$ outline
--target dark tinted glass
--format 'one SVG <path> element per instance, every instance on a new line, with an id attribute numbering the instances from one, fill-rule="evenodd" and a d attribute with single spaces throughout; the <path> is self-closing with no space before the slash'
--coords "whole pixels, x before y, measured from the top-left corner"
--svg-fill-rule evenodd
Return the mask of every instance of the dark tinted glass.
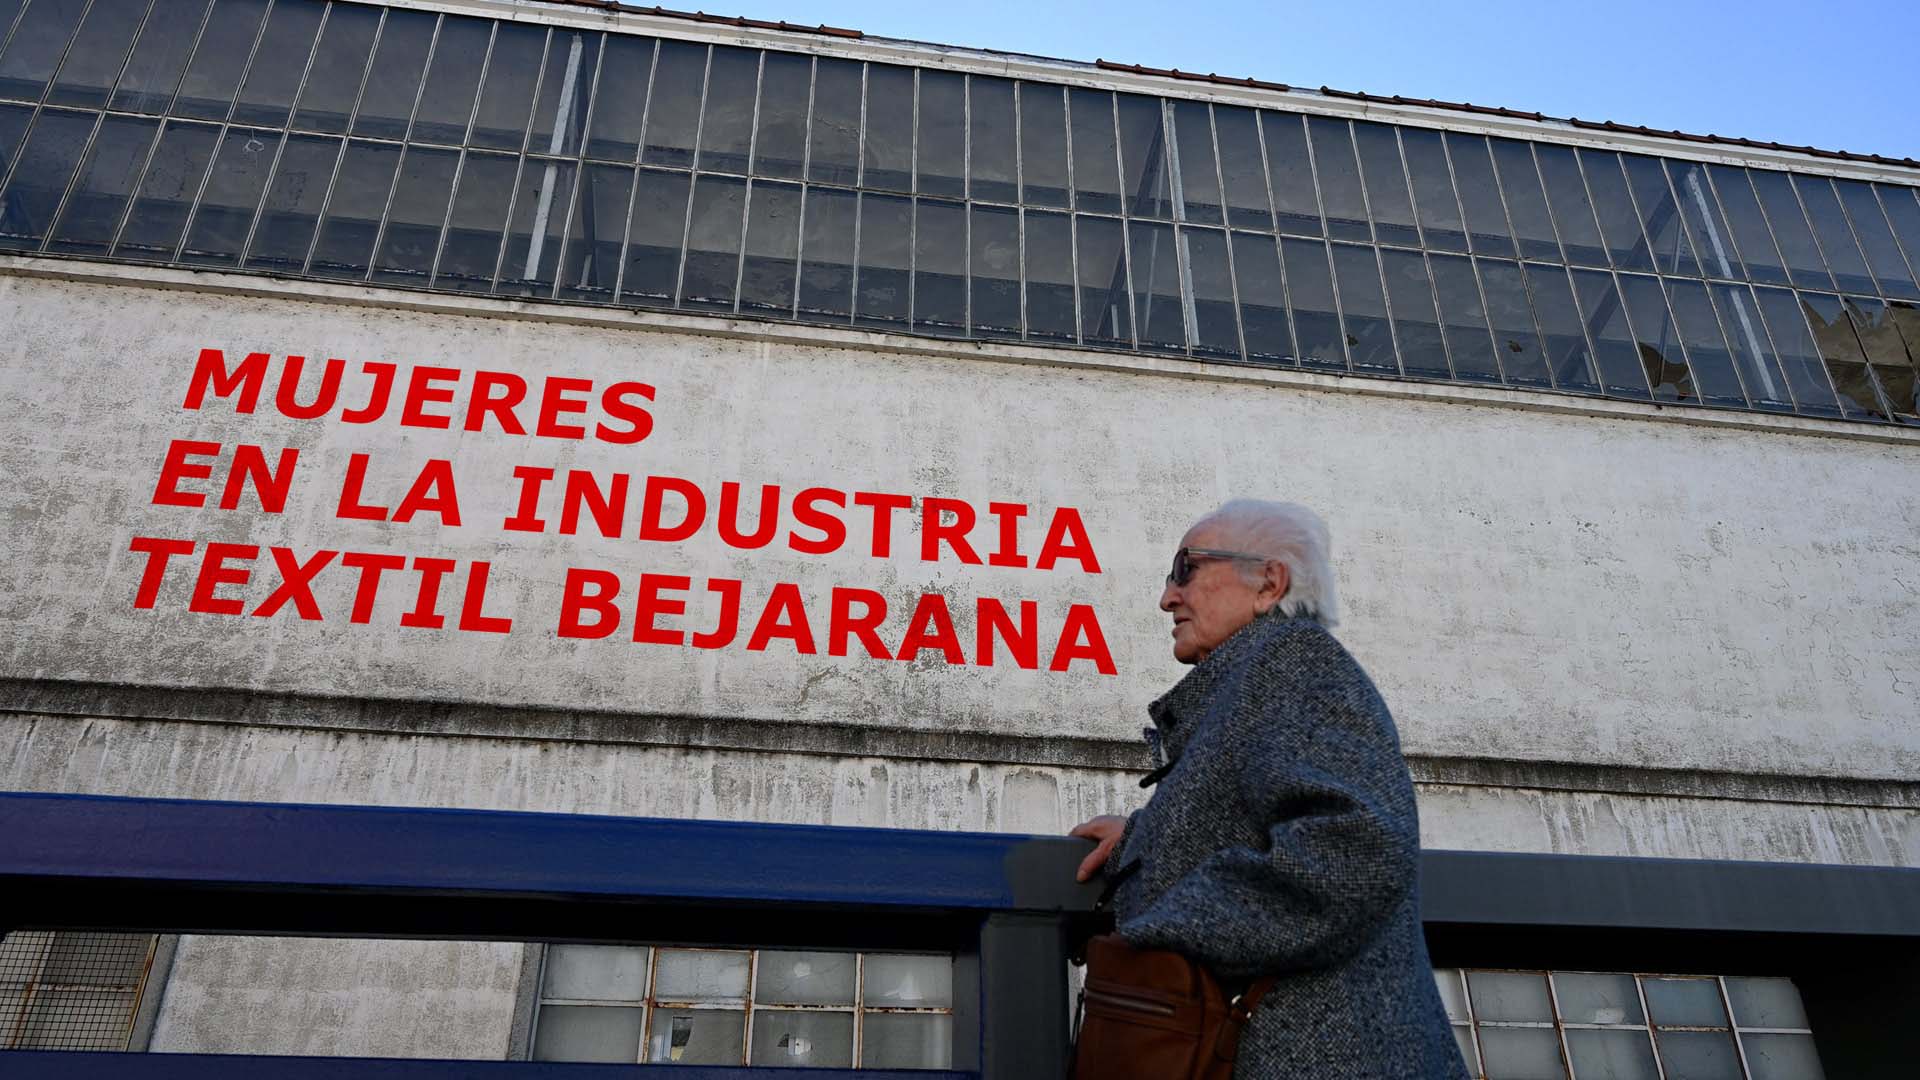
<path id="1" fill-rule="evenodd" d="M 1132 222 L 1129 227 L 1135 322 L 1140 348 L 1182 351 L 1186 342 L 1178 260 L 1172 227 L 1144 222 Z"/>
<path id="2" fill-rule="evenodd" d="M 492 286 L 518 163 L 513 156 L 468 151 L 462 164 L 456 193 L 451 208 L 443 251 L 439 257 L 434 282 L 437 288 L 487 292 Z"/>
<path id="3" fill-rule="evenodd" d="M 190 207 L 205 174 L 217 140 L 218 129 L 214 126 L 174 121 L 165 127 L 140 182 L 140 189 L 113 254 L 118 258 L 170 260 L 181 238 Z"/>
<path id="4" fill-rule="evenodd" d="M 747 173 L 753 128 L 753 111 L 757 93 L 759 55 L 757 51 L 725 46 L 715 46 L 710 62 L 700 134 L 700 153 L 699 166 L 702 170 Z"/>
<path id="5" fill-rule="evenodd" d="M 1642 230 L 1648 242 L 1651 258 L 1660 273 L 1699 277 L 1701 271 L 1694 247 L 1683 224 L 1679 205 L 1659 159 L 1629 154 L 1622 157 L 1627 181 L 1640 217 Z"/>
<path id="6" fill-rule="evenodd" d="M 638 172 L 630 218 L 624 268 L 620 288 L 623 301 L 660 304 L 671 303 L 676 296 L 690 191 L 690 177 L 684 173 L 643 169 Z"/>
<path id="7" fill-rule="evenodd" d="M 286 273 L 301 273 L 316 232 L 320 213 L 343 143 L 338 138 L 291 134 L 282 150 L 265 198 L 246 264 L 251 267 Z"/>
<path id="8" fill-rule="evenodd" d="M 914 226 L 913 325 L 919 330 L 941 334 L 963 335 L 966 328 L 966 280 L 968 249 L 967 221 L 964 203 L 921 198 L 918 202 Z"/>
<path id="9" fill-rule="evenodd" d="M 1282 258 L 1286 280 L 1298 362 L 1304 366 L 1334 370 L 1346 370 L 1344 334 L 1339 324 L 1326 246 L 1322 241 L 1287 238 L 1282 241 Z"/>
<path id="10" fill-rule="evenodd" d="M 165 113 L 182 75 L 211 0 L 167 0 L 164 18 L 148 18 L 141 31 L 111 99 L 111 108 L 146 113 Z M 377 13 L 369 11 L 368 23 L 377 20 Z"/>
<path id="11" fill-rule="evenodd" d="M 1599 227 L 1612 264 L 1617 268 L 1635 270 L 1653 270 L 1653 262 L 1634 202 L 1626 182 L 1619 156 L 1610 152 L 1581 149 L 1578 154 Z"/>
<path id="12" fill-rule="evenodd" d="M 186 262 L 210 265 L 233 265 L 239 259 L 281 137 L 277 132 L 235 128 L 226 132 L 205 184 L 200 205 L 192 221 L 180 259 Z"/>
<path id="13" fill-rule="evenodd" d="M 1887 219 L 1906 257 L 1908 267 L 1920 277 L 1920 190 L 1895 185 L 1877 184 L 1873 185 Z"/>
<path id="14" fill-rule="evenodd" d="M 1214 152 L 1210 110 L 1204 102 L 1175 101 L 1172 108 L 1180 189 L 1184 220 L 1208 224 L 1223 223 L 1222 196 Z"/>
<path id="15" fill-rule="evenodd" d="M 1827 263 L 1840 289 L 1847 292 L 1870 293 L 1875 292 L 1876 284 L 1830 181 L 1826 178 L 1801 175 L 1792 178 Z"/>
<path id="16" fill-rule="evenodd" d="M 600 74 L 586 142 L 586 153 L 589 157 L 624 162 L 636 161 L 646 111 L 655 45 L 654 40 L 621 34 L 609 34 L 603 49 Z"/>
<path id="17" fill-rule="evenodd" d="M 1104 91 L 1073 89 L 1069 91 L 1072 139 L 1071 144 L 1076 208 L 1083 211 L 1120 213 L 1122 206 L 1117 170 L 1117 144 L 1114 130 L 1112 94 Z"/>
<path id="18" fill-rule="evenodd" d="M 919 80 L 917 112 L 919 128 L 916 155 L 916 190 L 922 193 L 950 197 L 965 196 L 965 161 L 967 138 L 965 123 L 966 78 L 956 73 L 921 70 Z"/>
<path id="19" fill-rule="evenodd" d="M 1599 391 L 1593 358 L 1579 307 L 1572 293 L 1566 271 L 1559 267 L 1525 263 L 1523 269 L 1541 332 L 1545 357 L 1556 387 L 1567 391 L 1593 393 Z"/>
<path id="20" fill-rule="evenodd" d="M 1747 405 L 1733 360 L 1705 285 L 1691 281 L 1666 281 L 1666 287 L 1675 326 L 1684 345 L 1700 400 L 1707 404 L 1737 406 Z"/>
<path id="21" fill-rule="evenodd" d="M 0 247 L 18 250 L 36 249 L 51 227 L 63 195 L 78 166 L 80 156 L 97 118 L 96 114 L 49 110 L 43 110 L 36 119 L 16 162 L 13 176 L 0 196 Z"/>
<path id="22" fill-rule="evenodd" d="M 1886 419 L 1887 411 L 1881 402 L 1858 337 L 1843 301 L 1832 294 L 1798 293 L 1803 312 L 1838 398 L 1843 417 Z"/>
<path id="23" fill-rule="evenodd" d="M 316 240 L 309 272 L 322 276 L 358 279 L 367 275 L 375 245 L 380 219 L 385 208 L 401 154 L 399 147 L 378 143 L 348 141 Z"/>
<path id="24" fill-rule="evenodd" d="M 1510 257 L 1517 253 L 1493 166 L 1487 138 L 1450 132 L 1445 137 L 1472 249 L 1480 254 Z"/>
<path id="25" fill-rule="evenodd" d="M 1314 163 L 1328 234 L 1331 238 L 1364 240 L 1370 237 L 1363 193 L 1347 121 L 1323 117 L 1310 117 L 1307 121 L 1311 139 Z"/>
<path id="26" fill-rule="evenodd" d="M 863 194 L 860 198 L 859 242 L 855 316 L 858 323 L 883 327 L 906 325 L 910 314 L 910 275 L 912 254 L 913 200 L 894 196 Z M 963 244 L 951 250 L 964 251 Z"/>
<path id="27" fill-rule="evenodd" d="M 1403 372 L 1409 376 L 1443 379 L 1451 378 L 1451 373 L 1425 258 L 1417 252 L 1383 249 L 1381 257 Z"/>
<path id="28" fill-rule="evenodd" d="M 1316 187 L 1303 117 L 1297 115 L 1262 111 L 1261 116 L 1273 204 L 1280 232 L 1319 237 L 1325 230 Z"/>
<path id="29" fill-rule="evenodd" d="M 1185 228 L 1180 233 L 1192 286 L 1195 354 L 1234 357 L 1241 354 L 1226 233 L 1215 229 Z"/>
<path id="30" fill-rule="evenodd" d="M 588 164 L 583 172 L 560 268 L 560 297 L 603 302 L 613 299 L 622 261 L 622 245 L 631 201 L 634 170 L 627 166 Z"/>
<path id="31" fill-rule="evenodd" d="M 279 3 L 273 8 L 258 45 L 256 56 L 239 91 L 231 119 L 233 123 L 266 126 L 285 126 L 316 43 L 323 7 L 317 3 Z"/>
<path id="32" fill-rule="evenodd" d="M 209 119 L 223 119 L 227 114 L 246 68 L 266 12 L 266 0 L 215 0 L 171 109 L 175 115 Z"/>
<path id="33" fill-rule="evenodd" d="M 1833 286 L 1788 174 L 1756 169 L 1747 173 L 1785 262 L 1792 283 L 1803 287 L 1829 288 Z"/>
<path id="34" fill-rule="evenodd" d="M 1140 217 L 1167 218 L 1172 214 L 1167 167 L 1167 153 L 1161 99 L 1119 93 L 1116 97 L 1118 127 L 1122 157 L 1122 185 L 1128 213 Z"/>
<path id="35" fill-rule="evenodd" d="M 93 254 L 106 253 L 140 176 L 158 128 L 158 121 L 110 116 L 103 121 L 49 243 L 48 250 Z M 0 136 L 0 160 L 11 159 L 5 139 Z"/>
<path id="36" fill-rule="evenodd" d="M 312 71 L 320 74 L 305 80 L 294 115 L 294 126 L 306 130 L 343 134 L 347 130 L 373 48 L 380 15 L 379 9 L 340 3 L 329 10 L 312 61 Z"/>
<path id="37" fill-rule="evenodd" d="M 663 39 L 659 44 L 646 118 L 645 144 L 641 157 L 645 163 L 682 168 L 692 167 L 708 50 L 706 46 L 688 42 Z"/>
<path id="38" fill-rule="evenodd" d="M 1698 164 L 1667 159 L 1665 166 L 1683 225 L 1701 267 L 1707 276 L 1737 279 L 1744 276 L 1724 217 L 1721 213 L 1706 174 L 1706 166 Z"/>
<path id="39" fill-rule="evenodd" d="M 1008 80 L 975 75 L 969 81 L 968 139 L 970 146 L 968 164 L 970 197 L 998 202 L 1018 201 L 1018 179 L 1016 161 L 1014 84 Z"/>
<path id="40" fill-rule="evenodd" d="M 976 205 L 971 210 L 970 235 L 970 296 L 972 329 L 975 336 L 1018 337 L 1021 329 L 1020 243 L 1018 210 Z"/>
<path id="41" fill-rule="evenodd" d="M 1844 304 L 1880 392 L 1890 409 L 1890 418 L 1908 424 L 1920 422 L 1920 400 L 1916 399 L 1915 362 L 1895 320 L 1900 312 L 1877 300 L 1861 298 L 1846 298 Z"/>
<path id="42" fill-rule="evenodd" d="M 1550 387 L 1551 379 L 1524 283 L 1518 264 L 1507 260 L 1476 259 L 1495 347 L 1509 384 Z"/>
<path id="43" fill-rule="evenodd" d="M 1624 274 L 1619 276 L 1619 287 L 1628 312 L 1643 367 L 1654 398 L 1659 400 L 1692 402 L 1699 396 L 1658 278 L 1640 275 Z"/>
<path id="44" fill-rule="evenodd" d="M 812 67 L 810 58 L 792 54 L 769 52 L 765 56 L 761 82 L 759 111 L 754 151 L 754 172 L 758 175 L 799 179 L 803 171 L 807 131 L 807 105 Z M 599 106 L 608 104 L 603 94 Z"/>
<path id="45" fill-rule="evenodd" d="M 1063 207 L 1069 205 L 1068 141 L 1066 131 L 1065 99 L 1062 88 L 1039 83 L 1022 83 L 1019 88 L 1020 136 L 1023 201 L 1032 205 Z"/>
<path id="46" fill-rule="evenodd" d="M 1508 139 L 1492 139 L 1491 151 L 1518 247 L 1524 258 L 1560 260 L 1561 253 L 1530 146 L 1524 142 Z"/>
<path id="47" fill-rule="evenodd" d="M 1401 132 L 1403 152 L 1426 245 L 1432 249 L 1447 251 L 1467 251 L 1467 238 L 1455 194 L 1441 132 L 1402 127 Z"/>
<path id="48" fill-rule="evenodd" d="M 740 310 L 785 316 L 793 310 L 801 213 L 801 198 L 799 185 L 756 181 L 751 188 L 746 236 L 742 260 L 740 294 Z"/>
<path id="49" fill-rule="evenodd" d="M 1608 266 L 1606 250 L 1594 217 L 1593 207 L 1573 149 L 1567 147 L 1537 144 L 1534 151 L 1558 235 L 1568 261 L 1579 265 Z"/>
<path id="50" fill-rule="evenodd" d="M 483 64 L 491 34 L 491 22 L 479 19 L 448 16 L 441 23 L 409 138 L 419 141 L 457 144 L 463 141 L 473 110 Z"/>
<path id="51" fill-rule="evenodd" d="M 1779 365 L 1783 369 L 1798 411 L 1807 414 L 1823 416 L 1839 415 L 1839 411 L 1820 351 L 1816 345 L 1796 295 L 1786 289 L 1754 288 L 1753 293 Z"/>
<path id="52" fill-rule="evenodd" d="M 1271 236 L 1249 233 L 1233 233 L 1232 252 L 1240 305 L 1240 313 L 1247 358 L 1258 361 L 1289 361 L 1294 354 L 1276 242 Z"/>
<path id="53" fill-rule="evenodd" d="M 105 104 L 133 45 L 134 39 L 148 8 L 148 0 L 95 0 L 84 19 L 47 95 L 48 104 L 99 108 Z M 312 8 L 313 18 L 317 22 L 317 8 Z M 6 28 L 0 24 L 0 36 L 4 36 Z"/>
<path id="54" fill-rule="evenodd" d="M 523 146 L 546 41 L 546 30 L 524 24 L 501 22 L 496 27 L 470 138 L 474 145 L 498 149 L 517 150 Z"/>
<path id="55" fill-rule="evenodd" d="M 1750 402 L 1756 407 L 1792 410 L 1793 399 L 1774 353 L 1751 290 L 1747 286 L 1715 283 L 1709 286 L 1716 314 L 1733 363 Z"/>
<path id="56" fill-rule="evenodd" d="M 852 309 L 857 199 L 852 191 L 810 186 L 805 194 L 799 293 L 799 318 L 845 323 L 851 316 Z"/>
<path id="57" fill-rule="evenodd" d="M 1064 341 L 1074 341 L 1077 323 L 1075 311 L 1075 287 L 1071 222 L 1067 215 L 1028 211 L 1025 216 L 1025 297 L 1027 330 L 1029 338 Z"/>
<path id="58" fill-rule="evenodd" d="M 0 98 L 28 101 L 38 101 L 61 60 L 86 8 L 85 0 L 36 0 L 20 17 L 0 57 Z"/>
<path id="59" fill-rule="evenodd" d="M 496 292 L 536 296 L 548 296 L 553 288 L 567 219 L 574 194 L 575 168 L 571 163 L 524 158 L 518 174 Z"/>
<path id="60" fill-rule="evenodd" d="M 1756 282 L 1785 284 L 1788 279 L 1773 238 L 1749 181 L 1747 171 L 1740 168 L 1714 165 L 1707 168 L 1711 184 L 1725 217 L 1736 249 L 1750 279 Z"/>
<path id="61" fill-rule="evenodd" d="M 1501 378 L 1500 364 L 1494 349 L 1485 309 L 1470 259 L 1435 254 L 1428 259 L 1446 340 L 1457 378 L 1464 380 L 1498 382 Z"/>
<path id="62" fill-rule="evenodd" d="M 1075 220 L 1082 337 L 1087 344 L 1129 345 L 1131 341 L 1131 317 L 1122 227 L 1117 219 L 1077 216 Z"/>
<path id="63" fill-rule="evenodd" d="M 1273 227 L 1266 177 L 1264 157 L 1259 141 L 1257 112 L 1237 106 L 1215 105 L 1214 122 L 1228 222 L 1235 227 L 1269 229 Z"/>
<path id="64" fill-rule="evenodd" d="M 375 264 L 373 281 L 420 286 L 428 283 L 452 192 L 459 155 L 457 151 L 414 146 L 405 150 Z"/>
<path id="65" fill-rule="evenodd" d="M 687 235 L 687 247 L 682 274 L 680 301 L 682 306 L 730 309 L 734 304 L 741 246 L 746 184 L 741 180 L 715 176 L 700 176 L 695 179 Z"/>
<path id="66" fill-rule="evenodd" d="M 860 160 L 860 125 L 862 86 L 862 64 L 850 61 L 820 58 L 816 64 L 810 138 L 808 175 L 813 181 L 849 185 L 857 182 Z"/>
<path id="67" fill-rule="evenodd" d="M 864 187 L 898 191 L 912 191 L 913 145 L 913 127 L 915 115 L 914 74 L 911 69 L 887 65 L 871 64 L 867 71 L 864 143 L 864 165 L 861 182 Z"/>
<path id="68" fill-rule="evenodd" d="M 528 152 L 571 156 L 578 153 L 589 109 L 601 38 L 600 34 L 569 31 L 557 28 L 549 36 L 543 73 L 533 109 L 527 148 Z"/>
<path id="69" fill-rule="evenodd" d="M 1354 371 L 1399 374 L 1383 288 L 1374 250 L 1370 247 L 1337 243 L 1331 248 L 1346 344 Z"/>
<path id="70" fill-rule="evenodd" d="M 357 112 L 351 130 L 352 134 L 385 139 L 404 138 L 419 93 L 437 17 L 424 12 L 388 8 L 380 33 L 380 40 L 367 72 Z"/>
<path id="71" fill-rule="evenodd" d="M 1839 180 L 1834 182 L 1840 199 L 1881 292 L 1888 297 L 1920 299 L 1920 292 L 1913 273 L 1904 258 L 1871 185 L 1857 181 Z"/>
<path id="72" fill-rule="evenodd" d="M 1353 124 L 1353 134 L 1364 179 L 1366 194 L 1375 234 L 1382 244 L 1419 245 L 1419 235 L 1395 129 L 1386 125 L 1361 121 Z"/>
<path id="73" fill-rule="evenodd" d="M 1649 397 L 1639 352 L 1612 276 L 1604 272 L 1574 271 L 1572 275 L 1582 320 L 1591 340 L 1597 368 L 1605 391 L 1609 395 L 1640 398 Z"/>

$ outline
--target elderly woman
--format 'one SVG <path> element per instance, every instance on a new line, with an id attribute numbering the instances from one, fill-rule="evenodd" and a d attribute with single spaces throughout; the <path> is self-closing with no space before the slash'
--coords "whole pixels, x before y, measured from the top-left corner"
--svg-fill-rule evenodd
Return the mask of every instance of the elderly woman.
<path id="1" fill-rule="evenodd" d="M 1419 842 L 1414 794 L 1390 714 L 1370 679 L 1328 631 L 1336 616 L 1328 530 L 1315 513 L 1295 504 L 1236 499 L 1201 519 L 1183 538 L 1158 606 L 1173 616 L 1173 654 L 1194 669 L 1149 708 L 1161 766 L 1153 798 L 1130 818 L 1100 817 L 1075 828 L 1073 835 L 1099 841 L 1079 870 L 1082 881 L 1103 870 L 1120 883 L 1112 901 L 1119 934 L 1135 948 L 1173 950 L 1200 962 L 1228 986 L 1277 975 L 1241 1041 L 1234 1077 L 1442 1079 L 1467 1076 L 1437 992 L 1420 924 L 1417 880 Z"/>

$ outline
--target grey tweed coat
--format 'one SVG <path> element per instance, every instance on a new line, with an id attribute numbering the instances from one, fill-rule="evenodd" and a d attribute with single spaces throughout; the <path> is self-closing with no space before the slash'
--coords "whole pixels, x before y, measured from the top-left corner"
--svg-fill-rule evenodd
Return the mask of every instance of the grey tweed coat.
<path id="1" fill-rule="evenodd" d="M 1135 947 L 1172 949 L 1199 960 L 1225 981 L 1280 976 L 1253 1018 L 1241 1048 L 1235 1079 L 1463 1080 L 1467 1075 L 1438 995 L 1420 923 L 1417 881 L 1419 842 L 1414 792 L 1390 714 L 1375 687 L 1350 654 L 1317 621 L 1268 613 L 1231 636 L 1149 709 L 1171 765 L 1146 806 L 1133 815 L 1107 869 L 1123 878 L 1113 900 L 1118 932 Z"/>

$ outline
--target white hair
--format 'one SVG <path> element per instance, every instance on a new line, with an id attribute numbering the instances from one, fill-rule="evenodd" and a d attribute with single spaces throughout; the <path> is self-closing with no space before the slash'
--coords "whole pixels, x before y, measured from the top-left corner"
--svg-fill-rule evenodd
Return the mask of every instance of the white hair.
<path id="1" fill-rule="evenodd" d="M 1206 515 L 1194 527 L 1211 526 L 1224 533 L 1223 546 L 1236 550 L 1270 557 L 1286 566 L 1291 583 L 1278 606 L 1283 615 L 1312 618 L 1330 628 L 1338 623 L 1338 606 L 1332 565 L 1330 532 L 1324 520 L 1312 510 L 1298 503 L 1234 498 Z M 1259 570 L 1254 564 L 1242 564 L 1241 571 L 1251 583 L 1259 579 Z"/>

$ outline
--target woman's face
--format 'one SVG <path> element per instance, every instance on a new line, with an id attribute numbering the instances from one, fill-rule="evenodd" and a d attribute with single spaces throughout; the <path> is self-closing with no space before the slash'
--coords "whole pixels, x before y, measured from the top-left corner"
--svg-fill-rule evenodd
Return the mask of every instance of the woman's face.
<path id="1" fill-rule="evenodd" d="M 1285 591 L 1286 572 L 1283 564 L 1270 561 L 1259 585 L 1248 582 L 1245 572 L 1252 564 L 1194 555 L 1196 565 L 1186 585 L 1166 584 L 1158 606 L 1173 616 L 1173 650 L 1176 660 L 1190 665 L 1201 661 L 1225 640 L 1274 604 Z M 1220 528 L 1202 524 L 1190 529 L 1181 542 L 1181 547 L 1231 549 L 1235 546 Z M 1273 577 L 1279 575 L 1277 587 Z"/>

